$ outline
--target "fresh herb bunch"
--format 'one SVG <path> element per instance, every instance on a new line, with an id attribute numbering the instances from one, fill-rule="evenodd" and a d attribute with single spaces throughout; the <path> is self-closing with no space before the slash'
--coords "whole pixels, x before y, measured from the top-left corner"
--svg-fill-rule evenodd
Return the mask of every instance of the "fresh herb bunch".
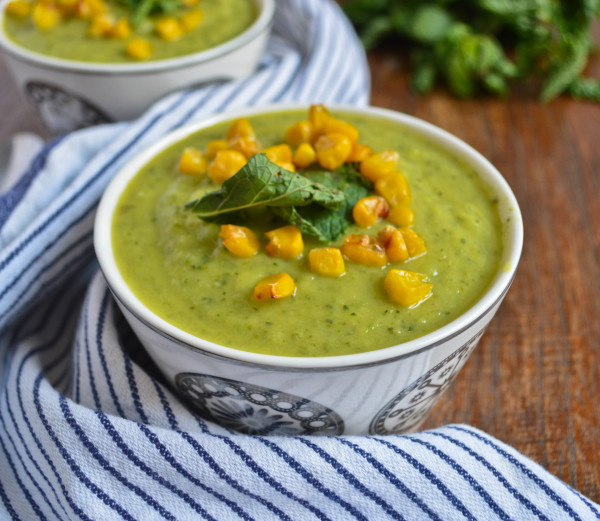
<path id="1" fill-rule="evenodd" d="M 507 94 L 511 80 L 541 79 L 540 99 L 546 102 L 565 92 L 577 98 L 600 101 L 600 82 L 582 77 L 582 72 L 593 49 L 592 22 L 600 16 L 600 0 L 351 0 L 344 4 L 345 11 L 356 27 L 366 48 L 371 49 L 387 37 L 400 37 L 409 44 L 412 73 L 411 83 L 414 89 L 422 94 L 429 91 L 442 80 L 454 94 L 460 97 L 471 97 L 482 90 L 499 96 Z"/>
<path id="2" fill-rule="evenodd" d="M 132 12 L 131 21 L 134 25 L 138 25 L 146 19 L 150 14 L 164 14 L 172 12 L 180 8 L 182 4 L 180 0 L 121 0 L 122 4 Z"/>

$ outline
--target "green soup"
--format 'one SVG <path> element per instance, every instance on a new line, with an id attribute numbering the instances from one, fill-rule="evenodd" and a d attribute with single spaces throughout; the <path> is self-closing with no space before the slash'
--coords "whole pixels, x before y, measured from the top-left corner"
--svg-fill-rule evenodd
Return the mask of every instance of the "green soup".
<path id="1" fill-rule="evenodd" d="M 113 247 L 118 267 L 128 285 L 143 303 L 163 319 L 189 333 L 219 344 L 247 351 L 284 356 L 329 356 L 363 352 L 395 345 L 424 335 L 450 322 L 469 308 L 485 291 L 498 269 L 502 251 L 501 224 L 493 196 L 471 168 L 447 152 L 400 125 L 383 119 L 345 114 L 337 114 L 360 129 L 361 141 L 377 151 L 392 149 L 401 153 L 400 169 L 409 181 L 413 196 L 412 208 L 415 213 L 414 229 L 425 241 L 428 250 L 425 255 L 397 265 L 375 268 L 346 261 L 346 273 L 338 279 L 315 275 L 308 268 L 307 251 L 324 244 L 305 237 L 304 256 L 298 260 L 284 260 L 267 256 L 263 248 L 256 256 L 244 259 L 234 257 L 219 244 L 219 225 L 205 223 L 184 208 L 185 203 L 216 187 L 205 180 L 177 174 L 176 166 L 182 150 L 187 146 L 204 147 L 209 140 L 222 138 L 230 123 L 221 124 L 201 131 L 170 147 L 144 166 L 124 191 L 115 210 L 112 227 Z M 383 278 L 391 267 L 423 273 L 434 286 L 432 296 L 417 307 L 405 308 L 391 302 L 384 291 Z M 263 277 L 286 271 L 295 279 L 298 288 L 294 297 L 265 303 L 252 300 L 253 288 Z M 302 111 L 249 118 L 264 147 L 283 142 L 284 131 L 291 123 L 306 118 Z M 368 233 L 376 234 L 377 228 L 389 223 L 382 222 L 369 229 Z M 364 229 L 353 228 L 347 233 L 365 233 Z"/>
<path id="2" fill-rule="evenodd" d="M 175 41 L 165 41 L 155 32 L 153 24 L 157 17 L 152 17 L 135 28 L 131 37 L 124 41 L 119 39 L 90 37 L 88 34 L 89 22 L 75 17 L 67 18 L 51 29 L 41 30 L 34 25 L 30 17 L 21 19 L 8 15 L 4 17 L 4 31 L 10 40 L 25 48 L 38 53 L 58 58 L 85 62 L 106 63 L 130 63 L 134 60 L 125 53 L 125 47 L 128 41 L 137 36 L 142 37 L 150 42 L 154 53 L 147 60 L 161 60 L 185 55 L 205 50 L 223 43 L 235 37 L 244 31 L 253 23 L 257 16 L 255 5 L 251 0 L 202 0 L 199 5 L 203 15 L 202 22 L 194 29 Z M 117 3 L 108 2 L 112 14 L 117 18 L 129 15 L 127 11 Z M 177 17 L 181 12 L 176 11 L 168 15 Z"/>

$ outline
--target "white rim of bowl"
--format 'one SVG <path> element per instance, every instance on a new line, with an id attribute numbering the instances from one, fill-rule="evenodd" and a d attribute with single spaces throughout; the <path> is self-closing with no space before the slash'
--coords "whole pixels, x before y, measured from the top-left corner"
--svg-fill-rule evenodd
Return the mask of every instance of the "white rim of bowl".
<path id="1" fill-rule="evenodd" d="M 523 240 L 523 223 L 518 203 L 508 183 L 496 168 L 482 155 L 463 141 L 439 127 L 409 115 L 377 107 L 360 107 L 341 105 L 328 105 L 329 110 L 383 118 L 403 125 L 441 147 L 472 167 L 497 196 L 500 217 L 510 214 L 509 225 L 503 220 L 503 256 L 493 281 L 480 298 L 465 312 L 444 326 L 423 336 L 398 345 L 355 354 L 321 357 L 290 357 L 249 352 L 213 343 L 185 332 L 164 320 L 144 306 L 126 284 L 117 267 L 112 251 L 111 225 L 115 207 L 122 192 L 129 182 L 145 164 L 162 151 L 193 133 L 221 122 L 241 117 L 307 109 L 307 104 L 273 104 L 249 109 L 226 112 L 183 127 L 165 136 L 129 161 L 115 176 L 109 184 L 101 198 L 94 223 L 94 245 L 100 266 L 110 288 L 125 307 L 147 325 L 159 333 L 195 350 L 237 362 L 271 368 L 308 369 L 341 369 L 381 363 L 400 358 L 428 349 L 458 335 L 474 324 L 499 302 L 508 290 L 514 277 L 521 255 Z"/>
<path id="2" fill-rule="evenodd" d="M 3 29 L 6 4 L 11 0 L 0 0 L 0 49 L 15 58 L 46 69 L 61 70 L 81 74 L 104 75 L 132 75 L 165 71 L 173 69 L 177 69 L 211 61 L 222 56 L 230 53 L 244 46 L 270 28 L 275 10 L 275 0 L 252 0 L 260 13 L 250 27 L 235 37 L 219 45 L 202 51 L 173 58 L 144 62 L 120 63 L 114 64 L 101 62 L 97 63 L 90 63 L 53 57 L 29 50 L 11 41 Z"/>

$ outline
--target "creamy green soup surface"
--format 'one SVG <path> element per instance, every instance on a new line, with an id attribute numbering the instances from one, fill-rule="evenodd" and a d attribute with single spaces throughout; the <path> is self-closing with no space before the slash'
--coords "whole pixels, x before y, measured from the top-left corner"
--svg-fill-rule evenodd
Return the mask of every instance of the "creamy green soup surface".
<path id="1" fill-rule="evenodd" d="M 339 278 L 319 276 L 309 271 L 307 257 L 309 249 L 325 245 L 305 236 L 304 256 L 298 260 L 285 260 L 267 256 L 264 249 L 251 258 L 236 258 L 220 245 L 219 225 L 206 223 L 184 208 L 185 203 L 217 188 L 206 176 L 200 178 L 178 174 L 177 163 L 185 146 L 205 147 L 208 141 L 222 138 L 231 122 L 225 123 L 203 130 L 168 148 L 143 167 L 124 191 L 115 210 L 112 226 L 113 247 L 118 267 L 128 285 L 144 304 L 163 319 L 189 333 L 218 344 L 252 352 L 288 356 L 333 356 L 370 351 L 402 343 L 428 333 L 450 322 L 468 309 L 485 291 L 498 269 L 502 250 L 501 224 L 494 198 L 471 168 L 444 150 L 397 123 L 378 118 L 341 113 L 335 115 L 352 123 L 360 130 L 360 142 L 370 145 L 375 151 L 391 149 L 400 153 L 400 169 L 409 181 L 413 197 L 411 206 L 415 213 L 414 229 L 425 241 L 428 250 L 425 255 L 399 264 L 376 268 L 346 261 L 346 274 Z M 417 307 L 405 308 L 390 302 L 383 288 L 384 275 L 393 267 L 423 273 L 433 285 L 433 295 Z M 249 118 L 263 146 L 281 143 L 286 127 L 306 116 L 300 111 L 265 115 Z M 297 288 L 295 296 L 277 301 L 258 302 L 252 298 L 253 288 L 263 277 L 286 271 L 294 278 Z M 247 223 L 260 233 L 286 223 Z M 371 235 L 387 223 L 383 220 L 368 230 Z M 347 233 L 366 233 L 364 229 L 353 227 Z"/>
<path id="2" fill-rule="evenodd" d="M 30 17 L 21 18 L 5 15 L 3 30 L 11 41 L 29 50 L 53 57 L 84 62 L 105 63 L 132 63 L 132 58 L 124 51 L 128 41 L 136 37 L 142 37 L 150 43 L 153 51 L 147 60 L 162 60 L 194 53 L 214 47 L 235 37 L 247 29 L 255 21 L 257 14 L 254 3 L 250 0 L 202 0 L 199 5 L 203 15 L 202 21 L 196 28 L 173 41 L 165 41 L 155 30 L 153 24 L 160 16 L 151 16 L 133 28 L 133 34 L 125 41 L 116 38 L 92 37 L 88 35 L 89 21 L 74 17 L 66 18 L 50 29 L 42 30 L 35 26 Z M 116 1 L 108 2 L 111 12 L 117 18 L 131 14 Z M 168 16 L 178 17 L 181 12 L 175 11 Z"/>

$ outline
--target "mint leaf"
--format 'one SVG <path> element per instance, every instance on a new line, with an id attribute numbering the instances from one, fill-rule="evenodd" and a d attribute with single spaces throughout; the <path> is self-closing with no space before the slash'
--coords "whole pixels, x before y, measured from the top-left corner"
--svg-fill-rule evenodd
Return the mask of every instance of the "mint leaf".
<path id="1" fill-rule="evenodd" d="M 301 174 L 308 179 L 319 184 L 344 193 L 344 200 L 341 206 L 337 209 L 326 208 L 315 204 L 297 208 L 272 208 L 274 213 L 288 222 L 296 226 L 304 233 L 323 241 L 335 241 L 345 233 L 352 222 L 352 209 L 358 200 L 372 194 L 372 184 L 367 180 L 353 167 L 346 164 L 334 171 L 326 171 L 315 169 L 306 170 Z"/>
<path id="2" fill-rule="evenodd" d="M 314 182 L 300 175 L 286 170 L 271 162 L 265 154 L 257 154 L 251 158 L 242 169 L 222 184 L 221 188 L 187 204 L 185 208 L 195 213 L 201 218 L 207 221 L 218 221 L 225 217 L 229 218 L 233 214 L 263 207 L 281 207 L 304 206 L 315 203 L 324 207 L 336 209 L 342 205 L 345 199 L 345 195 L 339 191 Z"/>
<path id="3" fill-rule="evenodd" d="M 252 217 L 266 211 L 296 226 L 305 234 L 323 241 L 333 241 L 343 235 L 352 221 L 352 208 L 359 199 L 372 193 L 372 183 L 362 177 L 355 167 L 347 164 L 334 171 L 327 171 L 316 168 L 309 169 L 299 173 L 292 173 L 271 162 L 263 153 L 252 157 L 238 173 L 224 182 L 219 190 L 210 193 L 201 198 L 186 204 L 185 208 L 208 222 L 244 222 L 251 227 Z"/>

